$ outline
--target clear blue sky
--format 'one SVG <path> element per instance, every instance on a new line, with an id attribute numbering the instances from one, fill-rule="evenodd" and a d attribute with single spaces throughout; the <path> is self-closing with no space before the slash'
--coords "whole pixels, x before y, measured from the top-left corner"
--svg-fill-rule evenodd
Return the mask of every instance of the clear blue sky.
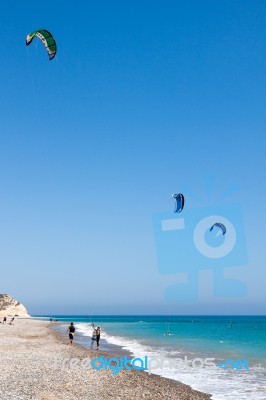
<path id="1" fill-rule="evenodd" d="M 249 261 L 241 270 L 241 276 L 248 286 L 248 296 L 243 300 L 226 299 L 216 302 L 203 298 L 193 304 L 176 304 L 171 306 L 172 313 L 265 313 L 266 301 L 265 289 L 266 153 L 266 4 L 263 0 L 183 1 L 78 1 L 72 2 L 54 1 L 0 2 L 1 63 L 0 178 L 1 191 L 0 202 L 0 292 L 10 294 L 24 303 L 31 313 L 145 313 L 168 312 L 169 306 L 163 298 L 164 288 L 173 282 L 174 277 L 160 275 L 157 264 L 152 224 L 153 213 L 173 210 L 172 193 L 190 188 L 203 202 L 207 201 L 206 176 L 213 176 L 213 200 L 233 185 L 238 187 L 231 200 L 240 203 L 243 209 Z M 25 46 L 26 34 L 38 28 L 46 28 L 52 32 L 58 44 L 58 56 L 50 62 L 41 43 L 36 38 L 29 47 Z"/>

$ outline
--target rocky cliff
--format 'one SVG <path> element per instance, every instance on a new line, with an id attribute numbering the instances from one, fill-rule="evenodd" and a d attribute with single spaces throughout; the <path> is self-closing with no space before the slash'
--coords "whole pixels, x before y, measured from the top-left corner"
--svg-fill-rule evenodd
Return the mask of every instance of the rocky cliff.
<path id="1" fill-rule="evenodd" d="M 16 315 L 20 317 L 29 317 L 29 316 L 25 307 L 19 302 L 8 295 L 6 294 L 0 294 L 0 317 L 7 316 L 14 316 Z"/>

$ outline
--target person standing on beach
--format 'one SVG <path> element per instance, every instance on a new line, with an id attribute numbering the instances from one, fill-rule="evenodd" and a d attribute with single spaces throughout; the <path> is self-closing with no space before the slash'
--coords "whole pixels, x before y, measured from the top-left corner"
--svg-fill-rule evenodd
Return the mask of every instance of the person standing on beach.
<path id="1" fill-rule="evenodd" d="M 100 327 L 97 327 L 96 332 L 96 339 L 97 349 L 96 347 L 97 351 L 99 348 L 100 334 Z"/>
<path id="2" fill-rule="evenodd" d="M 9 324 L 11 325 L 15 318 L 14 316 L 13 316 L 10 321 Z"/>
<path id="3" fill-rule="evenodd" d="M 95 344 L 97 337 L 96 339 L 97 334 L 96 336 L 96 330 L 94 327 L 91 339 L 91 348 L 93 348 L 94 342 Z"/>
<path id="4" fill-rule="evenodd" d="M 3 319 L 3 324 L 7 322 L 7 317 L 5 315 Z"/>
<path id="5" fill-rule="evenodd" d="M 68 328 L 69 338 L 69 342 L 68 344 L 72 345 L 74 337 L 75 329 L 73 322 L 72 321 Z"/>

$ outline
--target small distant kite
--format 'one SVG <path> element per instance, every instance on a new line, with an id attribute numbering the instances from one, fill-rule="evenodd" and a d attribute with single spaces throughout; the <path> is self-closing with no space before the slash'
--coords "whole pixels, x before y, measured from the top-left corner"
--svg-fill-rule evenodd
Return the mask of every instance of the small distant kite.
<path id="1" fill-rule="evenodd" d="M 214 224 L 210 229 L 210 231 L 212 231 L 214 227 L 219 227 L 217 228 L 221 229 L 222 234 L 225 235 L 226 231 L 226 227 L 221 223 L 218 223 L 218 222 Z"/>
<path id="2" fill-rule="evenodd" d="M 184 206 L 185 200 L 183 194 L 179 193 L 180 194 L 173 194 L 172 197 L 173 198 L 175 199 L 175 208 L 174 212 L 177 213 L 178 211 L 178 213 L 182 211 Z"/>
<path id="3" fill-rule="evenodd" d="M 26 42 L 26 46 L 30 45 L 35 36 L 39 38 L 42 42 L 46 48 L 48 53 L 49 59 L 51 60 L 55 57 L 57 50 L 56 42 L 55 41 L 51 33 L 48 31 L 44 29 L 38 29 L 27 35 Z"/>

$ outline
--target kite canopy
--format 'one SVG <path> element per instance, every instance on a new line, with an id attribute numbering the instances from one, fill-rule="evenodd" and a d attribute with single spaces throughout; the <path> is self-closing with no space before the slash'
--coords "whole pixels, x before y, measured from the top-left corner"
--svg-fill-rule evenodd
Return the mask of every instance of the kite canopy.
<path id="1" fill-rule="evenodd" d="M 173 198 L 175 199 L 175 209 L 174 211 L 175 213 L 180 212 L 183 210 L 185 200 L 183 194 L 179 193 L 180 194 L 173 194 L 172 197 Z"/>
<path id="2" fill-rule="evenodd" d="M 218 223 L 218 222 L 214 224 L 210 229 L 211 232 L 214 228 L 215 227 L 219 227 L 217 228 L 221 229 L 222 234 L 225 235 L 226 231 L 226 227 L 221 223 Z"/>
<path id="3" fill-rule="evenodd" d="M 51 60 L 55 57 L 57 50 L 56 42 L 55 41 L 51 33 L 48 31 L 44 29 L 38 29 L 40 30 L 36 30 L 31 33 L 27 35 L 26 41 L 26 45 L 29 46 L 36 35 L 42 42 L 45 46 L 48 52 L 49 58 Z"/>

